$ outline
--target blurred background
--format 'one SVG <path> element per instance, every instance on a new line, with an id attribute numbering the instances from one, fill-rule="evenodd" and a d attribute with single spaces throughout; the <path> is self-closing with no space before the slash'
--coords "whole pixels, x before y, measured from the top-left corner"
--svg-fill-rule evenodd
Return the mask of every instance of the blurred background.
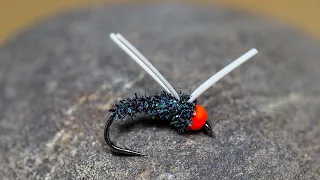
<path id="1" fill-rule="evenodd" d="M 319 6 L 320 8 L 320 0 L 186 0 L 182 1 L 174 1 L 179 2 L 199 3 L 211 5 L 220 5 L 260 14 L 295 27 L 300 30 L 319 40 L 320 38 L 320 25 L 319 21 L 320 13 Z M 89 6 L 94 6 L 109 3 L 145 3 L 150 1 L 142 0 L 30 0 L 26 1 L 16 0 L 0 0 L 0 20 L 1 24 L 0 29 L 0 45 L 4 43 L 11 36 L 20 31 L 18 30 L 25 28 L 42 19 L 53 15 L 62 11 L 67 11 L 68 9 L 83 8 Z M 163 1 L 152 1 L 153 2 L 165 2 Z"/>

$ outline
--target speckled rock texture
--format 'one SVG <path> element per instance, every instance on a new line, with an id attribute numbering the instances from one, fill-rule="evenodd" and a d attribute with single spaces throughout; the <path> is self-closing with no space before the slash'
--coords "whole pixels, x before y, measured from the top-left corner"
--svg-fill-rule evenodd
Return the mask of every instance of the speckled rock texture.
<path id="1" fill-rule="evenodd" d="M 191 5 L 173 4 L 149 5 L 122 5 L 106 6 L 64 13 L 38 23 L 14 37 L 0 48 L 0 179 L 155 179 L 311 179 L 320 179 L 320 45 L 311 38 L 284 25 L 252 14 L 247 14 L 218 7 L 203 7 Z M 230 74 L 200 97 L 198 102 L 207 108 L 215 136 L 211 138 L 202 133 L 179 134 L 164 123 L 152 121 L 147 117 L 118 121 L 113 127 L 110 137 L 120 145 L 144 152 L 147 157 L 126 157 L 112 154 L 106 146 L 103 139 L 103 128 L 109 114 L 108 109 L 118 99 L 133 97 L 135 93 L 159 93 L 163 89 L 110 40 L 108 36 L 110 32 L 120 32 L 142 51 L 176 89 L 189 94 L 206 79 L 246 51 L 254 47 L 261 52 L 251 60 Z"/>

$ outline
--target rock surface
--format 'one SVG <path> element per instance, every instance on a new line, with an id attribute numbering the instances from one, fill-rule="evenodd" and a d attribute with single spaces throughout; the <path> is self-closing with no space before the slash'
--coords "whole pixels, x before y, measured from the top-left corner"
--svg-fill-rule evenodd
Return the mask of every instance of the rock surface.
<path id="1" fill-rule="evenodd" d="M 318 43 L 284 25 L 252 15 L 216 7 L 211 8 L 167 4 L 169 5 L 124 5 L 95 8 L 62 14 L 56 17 L 48 19 L 21 33 L 0 48 L 0 172 L 2 179 L 320 179 L 320 52 Z M 124 53 L 108 37 L 109 32 L 121 32 L 146 55 L 176 89 L 189 93 L 214 73 L 248 50 L 254 47 L 260 52 L 257 56 L 226 77 L 198 99 L 199 103 L 206 107 L 214 130 L 215 138 L 210 138 L 202 133 L 181 135 L 164 124 L 152 121 L 147 118 L 122 121 L 113 126 L 112 139 L 118 143 L 145 153 L 147 157 L 126 157 L 113 155 L 104 144 L 103 131 L 109 107 L 118 99 L 132 97 L 136 93 L 157 93 L 163 89 L 147 75 Z"/>

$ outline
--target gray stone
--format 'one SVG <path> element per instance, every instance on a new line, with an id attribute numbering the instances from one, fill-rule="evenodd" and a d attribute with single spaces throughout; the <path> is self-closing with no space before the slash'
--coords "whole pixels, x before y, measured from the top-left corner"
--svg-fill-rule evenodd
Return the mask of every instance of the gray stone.
<path id="1" fill-rule="evenodd" d="M 320 173 L 320 45 L 308 37 L 285 25 L 250 14 L 214 7 L 197 7 L 178 4 L 156 5 L 129 5 L 107 6 L 66 13 L 45 20 L 22 32 L 0 48 L 0 146 L 0 172 L 2 179 L 320 179 Z M 147 157 L 125 157 L 112 154 L 106 146 L 103 139 L 103 130 L 108 114 L 108 109 L 116 100 L 131 97 L 136 93 L 156 93 L 162 91 L 161 87 L 135 64 L 131 59 L 107 37 L 110 32 L 121 32 L 143 52 L 177 90 L 189 93 L 214 73 L 248 50 L 254 47 L 261 52 L 251 60 L 230 74 L 200 97 L 198 101 L 207 108 L 215 136 L 211 138 L 202 133 L 188 134 L 181 135 L 162 123 L 154 122 L 148 118 L 120 121 L 114 125 L 111 138 L 118 143 L 145 153 Z"/>

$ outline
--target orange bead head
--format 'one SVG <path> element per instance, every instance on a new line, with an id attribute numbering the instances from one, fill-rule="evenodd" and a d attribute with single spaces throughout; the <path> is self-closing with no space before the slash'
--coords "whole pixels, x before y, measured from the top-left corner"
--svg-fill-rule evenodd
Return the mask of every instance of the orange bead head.
<path id="1" fill-rule="evenodd" d="M 208 115 L 204 107 L 200 105 L 197 104 L 195 107 L 195 110 L 193 118 L 191 120 L 191 124 L 188 128 L 188 129 L 193 130 L 199 130 L 203 127 L 207 120 L 208 116 Z"/>

